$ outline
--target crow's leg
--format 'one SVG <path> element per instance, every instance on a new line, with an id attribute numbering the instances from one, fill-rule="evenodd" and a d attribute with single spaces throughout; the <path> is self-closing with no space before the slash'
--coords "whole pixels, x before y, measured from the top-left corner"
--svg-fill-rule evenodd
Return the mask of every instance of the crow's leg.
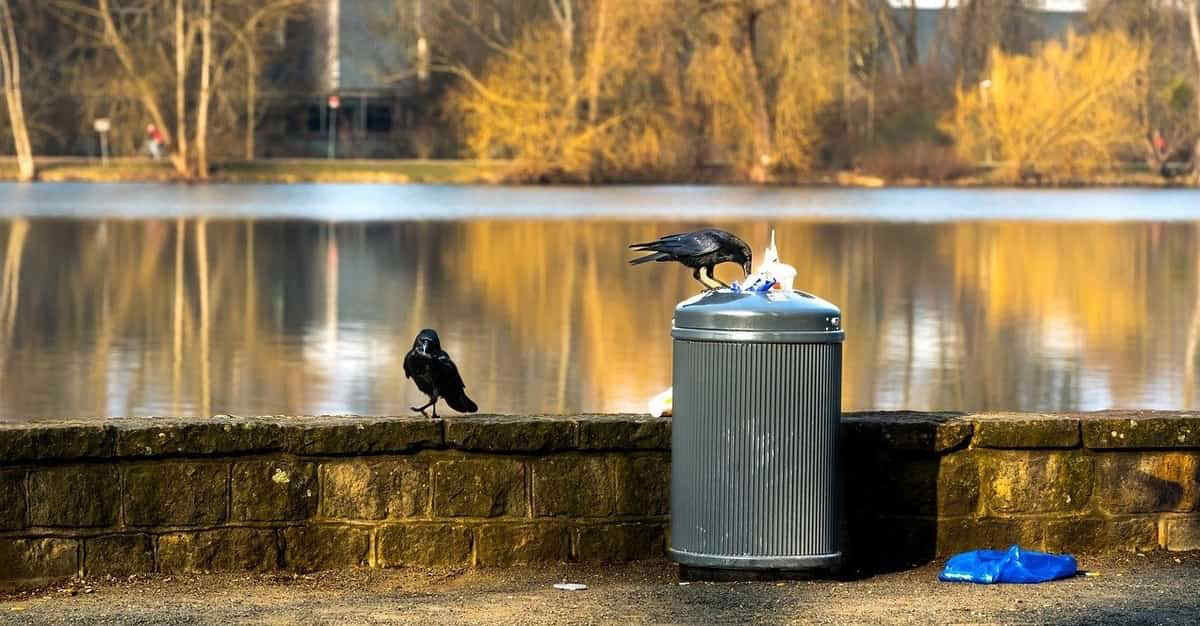
<path id="1" fill-rule="evenodd" d="M 416 411 L 420 413 L 424 416 L 427 416 L 424 410 L 430 407 L 430 406 L 434 406 L 435 416 L 436 418 L 436 398 L 432 398 L 428 403 L 420 407 L 410 407 L 411 410 Z"/>
<path id="2" fill-rule="evenodd" d="M 722 287 L 729 288 L 729 285 L 717 279 L 713 275 L 713 269 L 710 265 L 697 269 L 698 279 L 707 287 L 711 290 L 715 290 Z"/>
<path id="3" fill-rule="evenodd" d="M 705 287 L 711 289 L 711 287 L 702 279 L 701 274 L 701 268 L 696 268 L 693 273 L 693 278 L 697 281 L 701 283 Z"/>

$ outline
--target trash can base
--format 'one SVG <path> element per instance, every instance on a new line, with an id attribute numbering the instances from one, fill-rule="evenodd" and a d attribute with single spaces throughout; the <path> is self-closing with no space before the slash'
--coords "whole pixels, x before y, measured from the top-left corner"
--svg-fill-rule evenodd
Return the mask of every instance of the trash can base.
<path id="1" fill-rule="evenodd" d="M 841 580 L 841 576 L 835 567 L 827 567 L 800 569 L 732 569 L 701 567 L 679 565 L 679 581 L 684 582 L 742 582 L 787 581 Z"/>
<path id="2" fill-rule="evenodd" d="M 683 566 L 694 568 L 704 568 L 726 570 L 798 570 L 831 568 L 839 564 L 841 557 L 841 552 L 818 555 L 788 556 L 723 556 L 698 554 L 672 548 L 668 548 L 669 558 Z"/>

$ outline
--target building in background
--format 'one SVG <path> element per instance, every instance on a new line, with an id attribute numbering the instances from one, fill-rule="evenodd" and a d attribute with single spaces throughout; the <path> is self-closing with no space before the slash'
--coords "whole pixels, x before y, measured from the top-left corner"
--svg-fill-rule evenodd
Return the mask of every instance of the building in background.
<path id="1" fill-rule="evenodd" d="M 267 113 L 258 130 L 259 157 L 327 157 L 331 151 L 339 158 L 422 158 L 453 155 L 453 145 L 437 145 L 436 114 L 436 102 L 423 85 L 430 79 L 427 72 L 418 72 L 417 56 L 422 47 L 412 26 L 421 3 L 398 3 L 393 0 L 321 0 L 308 17 L 282 23 L 279 38 L 282 49 L 264 75 Z M 330 96 L 337 98 L 337 108 L 331 107 Z"/>

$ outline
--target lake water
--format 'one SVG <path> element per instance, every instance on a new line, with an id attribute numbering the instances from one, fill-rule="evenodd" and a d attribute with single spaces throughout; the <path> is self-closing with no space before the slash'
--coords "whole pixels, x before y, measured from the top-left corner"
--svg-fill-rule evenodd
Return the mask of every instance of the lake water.
<path id="1" fill-rule="evenodd" d="M 734 230 L 760 252 L 774 226 L 782 258 L 798 269 L 797 286 L 842 306 L 845 332 L 843 408 L 848 409 L 1066 410 L 1117 407 L 1196 408 L 1200 299 L 1200 195 L 1191 191 L 866 190 L 703 187 L 530 188 L 403 186 L 6 185 L 0 191 L 0 420 L 48 416 L 362 413 L 402 415 L 425 398 L 403 377 L 402 358 L 420 328 L 436 327 L 482 411 L 503 413 L 642 412 L 649 397 L 670 385 L 672 307 L 698 289 L 685 268 L 662 264 L 630 268 L 625 244 L 706 224 Z M 717 275 L 736 280 L 741 272 L 727 265 Z"/>

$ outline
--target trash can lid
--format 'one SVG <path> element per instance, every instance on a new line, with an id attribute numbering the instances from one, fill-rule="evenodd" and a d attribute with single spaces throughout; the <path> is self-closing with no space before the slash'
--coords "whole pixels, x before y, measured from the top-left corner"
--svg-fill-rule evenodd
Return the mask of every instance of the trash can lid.
<path id="1" fill-rule="evenodd" d="M 672 336 L 678 339 L 791 343 L 841 342 L 844 338 L 839 307 L 806 292 L 773 290 L 765 293 L 741 292 L 722 289 L 703 293 L 679 303 L 675 308 Z"/>

